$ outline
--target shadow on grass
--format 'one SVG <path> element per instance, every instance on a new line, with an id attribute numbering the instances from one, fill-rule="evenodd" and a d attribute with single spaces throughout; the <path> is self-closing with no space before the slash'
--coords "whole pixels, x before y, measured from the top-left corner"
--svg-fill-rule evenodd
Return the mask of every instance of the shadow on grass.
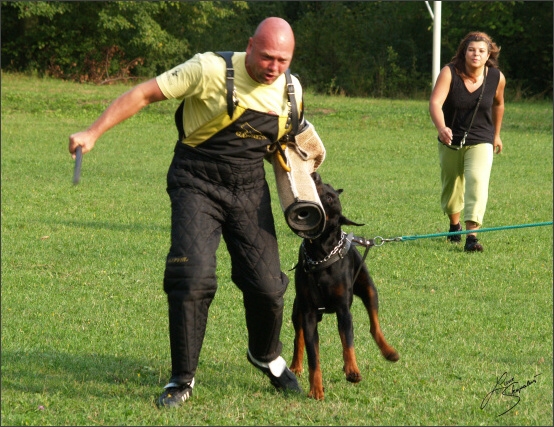
<path id="1" fill-rule="evenodd" d="M 124 385 L 130 388 L 145 386 L 161 385 L 167 374 L 149 365 L 153 361 L 134 359 L 128 356 L 115 356 L 94 354 L 65 354 L 55 350 L 44 352 L 2 351 L 2 393 L 42 393 L 47 392 L 51 394 L 74 392 L 85 389 L 87 394 L 94 397 L 105 398 L 107 389 L 111 387 Z"/>
<path id="2" fill-rule="evenodd" d="M 168 220 L 167 225 L 162 225 L 144 222 L 145 223 L 119 223 L 103 221 L 83 221 L 71 220 L 59 221 L 46 219 L 41 221 L 42 224 L 46 224 L 71 227 L 75 228 L 117 231 L 153 231 L 163 233 L 170 233 L 170 225 Z"/>

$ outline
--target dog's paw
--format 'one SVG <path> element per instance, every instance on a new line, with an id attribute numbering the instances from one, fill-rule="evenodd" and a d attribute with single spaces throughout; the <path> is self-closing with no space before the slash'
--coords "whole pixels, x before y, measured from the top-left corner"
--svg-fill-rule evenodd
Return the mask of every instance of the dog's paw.
<path id="1" fill-rule="evenodd" d="M 303 367 L 300 365 L 291 364 L 290 368 L 288 369 L 292 372 L 297 376 L 301 376 L 301 375 L 303 372 Z"/>
<path id="2" fill-rule="evenodd" d="M 362 380 L 362 376 L 361 373 L 357 372 L 349 372 L 351 373 L 346 373 L 346 377 L 347 381 L 354 383 L 357 383 L 361 381 Z"/>
<path id="3" fill-rule="evenodd" d="M 324 388 L 311 388 L 309 393 L 307 397 L 312 398 L 316 400 L 324 400 Z"/>
<path id="4" fill-rule="evenodd" d="M 389 361 L 394 362 L 395 362 L 399 360 L 400 358 L 399 354 L 393 348 L 393 351 L 382 355 Z"/>

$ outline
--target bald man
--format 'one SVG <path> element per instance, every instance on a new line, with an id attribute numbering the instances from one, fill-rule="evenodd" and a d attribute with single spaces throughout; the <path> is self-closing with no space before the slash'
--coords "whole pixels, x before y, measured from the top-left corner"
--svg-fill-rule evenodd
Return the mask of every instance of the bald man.
<path id="1" fill-rule="evenodd" d="M 233 281 L 242 292 L 248 335 L 247 359 L 270 379 L 272 385 L 282 391 L 302 392 L 296 379 L 280 355 L 282 350 L 280 339 L 283 311 L 283 297 L 289 280 L 281 269 L 269 191 L 264 172 L 264 160 L 273 146 L 292 137 L 291 115 L 293 110 L 301 118 L 302 105 L 299 101 L 292 110 L 285 73 L 292 61 L 295 42 L 293 32 L 289 24 L 281 18 L 271 17 L 261 22 L 249 41 L 245 52 L 233 52 L 231 58 L 234 75 L 232 104 L 228 102 L 227 69 L 225 58 L 214 52 L 197 54 L 186 62 L 150 80 L 136 86 L 116 99 L 88 129 L 69 136 L 69 151 L 74 159 L 77 147 L 81 147 L 83 153 L 89 152 L 104 132 L 135 114 L 148 104 L 169 99 L 183 100 L 175 115 L 179 136 L 167 177 L 167 190 L 171 203 L 171 245 L 167 256 L 164 277 L 164 290 L 167 295 L 172 374 L 157 403 L 161 407 L 174 407 L 180 405 L 192 396 L 199 356 L 205 333 L 209 307 L 216 293 L 216 252 L 222 235 L 230 255 Z M 302 89 L 297 79 L 291 75 L 295 96 L 292 100 L 302 100 Z"/>

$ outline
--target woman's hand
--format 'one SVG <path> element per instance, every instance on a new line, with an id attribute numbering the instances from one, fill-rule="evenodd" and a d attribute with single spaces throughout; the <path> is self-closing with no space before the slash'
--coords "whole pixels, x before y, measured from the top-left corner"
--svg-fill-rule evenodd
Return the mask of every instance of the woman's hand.
<path id="1" fill-rule="evenodd" d="M 501 153 L 503 148 L 503 144 L 501 139 L 498 135 L 498 137 L 495 137 L 493 144 L 493 152 L 497 154 Z"/>
<path id="2" fill-rule="evenodd" d="M 453 134 L 451 129 L 449 127 L 445 126 L 440 129 L 438 133 L 438 137 L 441 142 L 446 145 L 451 145 L 452 141 Z"/>

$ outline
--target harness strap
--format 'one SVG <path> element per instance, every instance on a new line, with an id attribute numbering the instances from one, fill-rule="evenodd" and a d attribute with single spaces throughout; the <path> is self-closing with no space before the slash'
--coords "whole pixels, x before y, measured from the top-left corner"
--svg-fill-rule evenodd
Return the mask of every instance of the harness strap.
<path id="1" fill-rule="evenodd" d="M 183 100 L 175 112 L 174 117 L 175 124 L 177 128 L 178 132 L 178 140 L 180 141 L 184 139 L 185 135 L 183 123 L 183 112 L 185 100 Z"/>
<path id="2" fill-rule="evenodd" d="M 235 108 L 238 103 L 236 99 L 236 92 L 234 84 L 234 70 L 232 62 L 233 51 L 218 51 L 214 52 L 225 59 L 226 65 L 226 91 L 227 111 L 230 118 L 232 119 Z M 287 127 L 292 126 L 292 130 L 288 135 L 295 136 L 298 132 L 300 123 L 293 82 L 291 76 L 290 69 L 286 69 L 285 75 L 287 86 L 287 92 L 288 100 L 290 105 L 289 114 L 287 122 Z M 175 113 L 175 123 L 178 130 L 179 141 L 186 137 L 183 125 L 183 112 L 185 99 L 180 104 Z M 283 150 L 277 142 L 276 146 L 286 163 L 285 155 Z M 301 121 L 304 121 L 304 104 L 302 101 Z"/>
<path id="3" fill-rule="evenodd" d="M 234 97 L 235 90 L 234 83 L 234 70 L 232 62 L 233 51 L 220 51 L 215 52 L 226 60 L 226 94 L 228 115 L 232 119 L 235 107 L 237 103 Z M 290 69 L 285 70 L 285 76 L 287 84 L 287 93 L 290 105 L 289 118 L 292 124 L 292 134 L 294 135 L 298 132 L 299 124 L 297 105 L 295 96 L 294 85 L 291 76 Z"/>
<path id="4" fill-rule="evenodd" d="M 290 105 L 289 118 L 292 122 L 292 135 L 296 135 L 298 133 L 299 123 L 297 105 L 295 96 L 294 85 L 291 78 L 290 69 L 285 70 L 285 74 L 287 85 L 287 93 Z M 291 123 L 287 123 L 287 126 Z"/>
<path id="5" fill-rule="evenodd" d="M 298 111 L 295 94 L 294 85 L 291 76 L 290 69 L 285 70 L 285 75 L 287 86 L 287 93 L 289 108 L 288 116 L 286 124 L 286 128 L 292 127 L 291 131 L 282 137 L 280 141 L 276 141 L 271 144 L 268 149 L 269 152 L 277 152 L 276 156 L 281 166 L 286 172 L 290 172 L 291 170 L 287 163 L 286 155 L 284 150 L 287 142 L 294 141 L 294 136 L 298 133 L 301 121 L 304 121 L 304 103 L 302 102 L 301 120 L 298 117 Z"/>
<path id="6" fill-rule="evenodd" d="M 233 51 L 218 51 L 216 53 L 225 59 L 226 65 L 226 89 L 227 109 L 229 117 L 232 119 L 235 107 L 236 107 L 236 102 L 234 99 L 235 88 L 234 87 L 234 70 L 232 62 Z"/>
<path id="7" fill-rule="evenodd" d="M 224 51 L 220 52 L 214 52 L 225 59 L 226 65 L 226 91 L 227 109 L 229 117 L 232 118 L 237 101 L 235 100 L 234 75 L 234 69 L 232 63 L 232 57 L 235 52 L 229 51 Z M 180 141 L 186 137 L 183 124 L 183 112 L 185 100 L 183 100 L 175 112 L 174 117 L 175 123 L 177 128 Z"/>
<path id="8" fill-rule="evenodd" d="M 370 247 L 371 246 L 367 245 L 364 254 L 362 258 L 362 262 L 360 264 L 356 273 L 353 277 L 353 282 L 354 284 L 365 262 L 365 260 L 369 251 Z"/>

